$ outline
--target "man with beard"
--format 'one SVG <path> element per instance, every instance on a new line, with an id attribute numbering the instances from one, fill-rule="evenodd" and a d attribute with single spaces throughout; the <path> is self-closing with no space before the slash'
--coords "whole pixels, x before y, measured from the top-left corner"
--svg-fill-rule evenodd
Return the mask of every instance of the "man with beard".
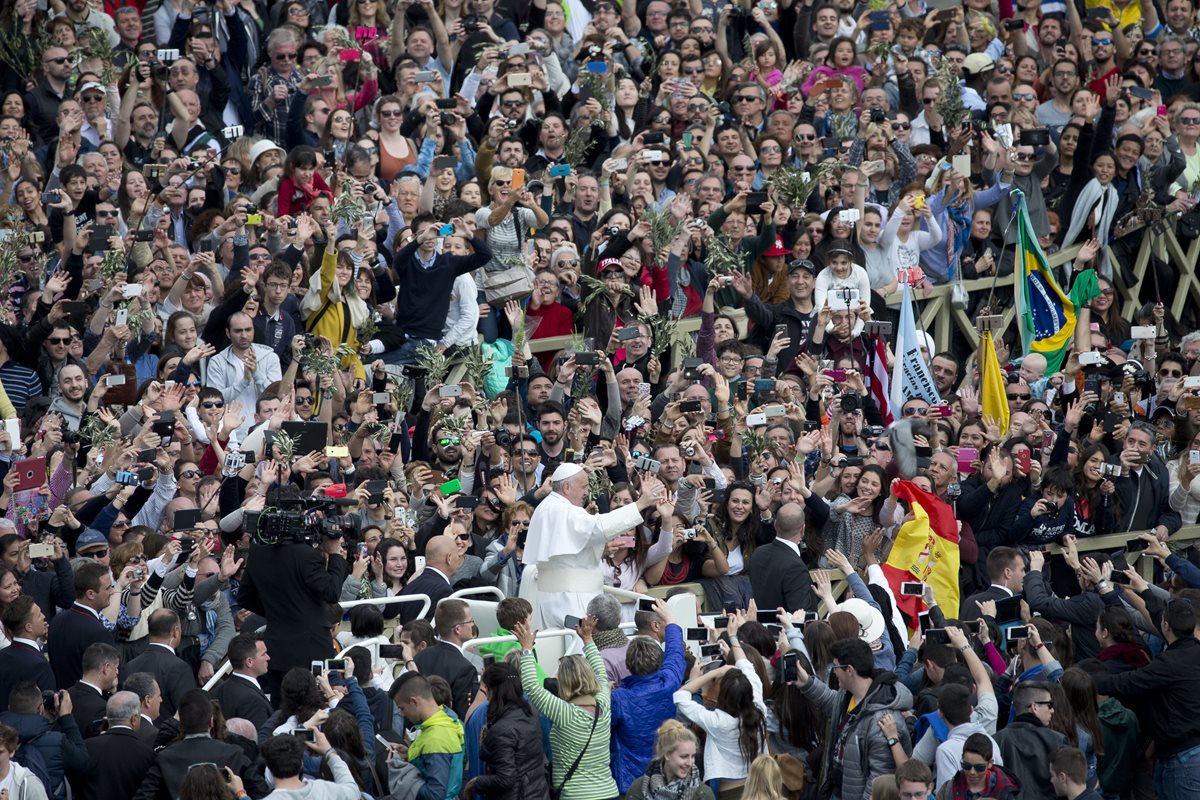
<path id="1" fill-rule="evenodd" d="M 58 372 L 57 380 L 58 394 L 50 405 L 49 411 L 61 413 L 68 430 L 78 431 L 84 411 L 84 400 L 87 390 L 88 383 L 86 374 L 80 366 L 72 363 L 64 365 Z"/>
<path id="2" fill-rule="evenodd" d="M 271 383 L 280 380 L 282 376 L 279 359 L 270 347 L 253 343 L 254 329 L 252 318 L 244 312 L 238 312 L 230 317 L 226 331 L 231 345 L 210 359 L 207 375 L 208 385 L 221 391 L 227 404 L 240 401 L 243 409 L 253 408 L 258 398 Z M 248 418 L 243 420 L 238 429 L 239 435 L 244 438 L 250 427 Z"/>
<path id="3" fill-rule="evenodd" d="M 147 101 L 138 101 L 138 91 L 126 91 L 125 96 L 121 98 L 121 109 L 113 123 L 113 138 L 127 159 L 135 167 L 141 169 L 147 164 L 155 161 L 154 148 L 154 141 L 158 136 L 158 110 Z M 135 90 L 140 82 L 150 82 L 150 66 L 136 68 L 130 74 L 130 83 Z M 144 80 L 139 76 L 144 71 Z"/>
<path id="4" fill-rule="evenodd" d="M 567 414 L 564 408 L 560 403 L 549 400 L 541 404 L 538 413 L 537 427 L 542 438 L 539 448 L 543 461 L 547 464 L 561 462 L 566 444 L 566 436 L 565 431 Z"/>
<path id="5" fill-rule="evenodd" d="M 430 441 L 430 453 L 433 458 L 432 472 L 436 481 L 443 481 L 451 479 L 459 475 L 464 456 L 461 436 L 439 427 L 431 430 Z"/>
<path id="6" fill-rule="evenodd" d="M 550 165 L 560 163 L 564 157 L 568 130 L 567 122 L 562 115 L 556 112 L 547 114 L 542 124 L 538 139 L 540 146 L 539 150 L 527 161 L 527 168 L 529 172 L 536 173 L 545 169 Z"/>
<path id="7" fill-rule="evenodd" d="M 70 355 L 70 345 L 74 330 L 63 317 L 60 304 L 56 304 L 45 319 L 30 328 L 25 340 L 25 345 L 20 354 L 11 354 L 25 357 L 25 364 L 34 368 L 43 387 L 50 387 L 54 396 L 58 393 L 57 373 L 65 364 L 72 363 L 83 368 L 83 363 Z"/>
<path id="8" fill-rule="evenodd" d="M 517 484 L 516 489 L 518 496 L 530 495 L 539 488 L 543 472 L 543 466 L 541 460 L 541 453 L 536 439 L 529 435 L 523 435 L 514 443 L 511 467 L 512 474 Z"/>
<path id="9" fill-rule="evenodd" d="M 559 206 L 557 213 L 566 216 L 575 229 L 575 240 L 582 242 L 588 241 L 596 225 L 600 192 L 598 179 L 590 171 L 582 170 L 576 175 L 567 176 L 566 180 L 568 189 L 574 184 L 573 200 L 569 203 L 565 202 Z"/>
<path id="10" fill-rule="evenodd" d="M 649 326 L 643 322 L 632 323 L 639 329 L 639 335 L 633 338 L 621 341 L 621 345 L 625 352 L 624 359 L 617 364 L 618 371 L 630 366 L 641 373 L 652 377 L 651 384 L 656 383 L 662 367 L 651 351 L 652 335 Z"/>
<path id="11" fill-rule="evenodd" d="M 762 347 L 768 348 L 776 326 L 786 324 L 789 346 L 778 355 L 778 364 L 790 365 L 809 334 L 817 314 L 813 301 L 817 269 L 811 261 L 801 259 L 792 261 L 788 269 L 789 301 L 768 307 L 755 293 L 749 276 L 740 274 L 733 275 L 733 287 L 744 299 L 748 317 L 754 322 L 756 331 L 762 331 Z"/>

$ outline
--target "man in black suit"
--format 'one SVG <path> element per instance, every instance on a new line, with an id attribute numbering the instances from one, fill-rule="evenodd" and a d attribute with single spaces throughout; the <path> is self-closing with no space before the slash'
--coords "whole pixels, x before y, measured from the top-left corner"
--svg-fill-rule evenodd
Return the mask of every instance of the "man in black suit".
<path id="1" fill-rule="evenodd" d="M 439 637 L 438 642 L 419 653 L 413 658 L 421 675 L 439 675 L 449 683 L 453 697 L 454 709 L 459 719 L 464 719 L 468 707 L 478 688 L 479 674 L 463 654 L 462 643 L 474 637 L 474 623 L 470 607 L 465 601 L 458 599 L 448 599 L 438 605 L 434 618 L 434 625 Z"/>
<path id="2" fill-rule="evenodd" d="M 107 711 L 106 696 L 116 691 L 119 673 L 120 653 L 114 646 L 98 642 L 91 645 L 84 653 L 82 665 L 84 674 L 80 680 L 68 690 L 72 700 L 74 717 L 81 733 L 86 739 L 101 732 L 92 723 L 105 718 Z"/>
<path id="3" fill-rule="evenodd" d="M 97 563 L 85 563 L 74 574 L 76 601 L 71 608 L 56 615 L 49 628 L 48 652 L 57 684 L 62 687 L 71 687 L 82 677 L 82 660 L 86 649 L 96 641 L 115 645 L 113 634 L 100 620 L 100 614 L 110 603 L 115 588 L 108 565 Z"/>
<path id="4" fill-rule="evenodd" d="M 112 797 L 130 797 L 138 790 L 155 759 L 153 748 L 140 739 L 137 732 L 143 722 L 140 712 L 140 700 L 136 694 L 128 691 L 114 693 L 106 705 L 107 730 L 102 734 L 88 739 L 86 745 L 89 758 L 86 771 L 70 775 L 75 800 L 101 800 Z"/>
<path id="5" fill-rule="evenodd" d="M 327 620 L 327 606 L 338 602 L 341 586 L 349 570 L 346 560 L 323 543 L 319 549 L 297 542 L 286 542 L 271 546 L 252 543 L 238 597 L 241 607 L 271 620 L 264 637 L 269 652 L 275 654 L 264 684 L 273 692 L 279 685 L 285 672 L 293 667 L 309 668 L 312 660 L 326 660 L 334 655 L 330 625 Z M 298 507 L 299 493 L 295 486 L 285 485 L 268 491 L 267 505 L 284 509 Z M 327 540 L 336 546 L 339 540 Z"/>
<path id="6" fill-rule="evenodd" d="M 44 612 L 32 597 L 22 594 L 5 608 L 0 616 L 12 644 L 0 651 L 0 711 L 7 710 L 9 694 L 18 681 L 35 681 L 43 691 L 55 691 L 57 687 L 54 674 L 50 665 L 42 651 L 40 642 L 46 639 L 48 627 Z"/>
<path id="7" fill-rule="evenodd" d="M 240 746 L 211 738 L 212 704 L 209 695 L 202 690 L 194 689 L 183 695 L 178 710 L 181 739 L 158 751 L 154 762 L 132 800 L 171 800 L 180 796 L 181 785 L 191 765 L 199 763 L 213 763 L 220 771 L 227 766 L 242 779 L 245 791 L 256 800 L 272 792 L 261 772 L 254 767 Z"/>
<path id="8" fill-rule="evenodd" d="M 780 508 L 775 519 L 776 539 L 765 545 L 756 548 L 750 560 L 749 570 L 754 599 L 761 610 L 781 608 L 791 612 L 801 610 L 816 611 L 817 600 L 812 590 L 808 569 L 801 556 L 805 527 L 804 509 L 796 503 L 787 503 Z"/>
<path id="9" fill-rule="evenodd" d="M 1000 546 L 992 549 L 988 555 L 986 565 L 991 585 L 986 589 L 969 596 L 960 604 L 959 619 L 963 621 L 973 621 L 983 616 L 978 603 L 986 601 L 1002 601 L 1016 596 L 1022 592 L 1026 573 L 1025 558 L 1020 552 L 1010 547 Z"/>
<path id="10" fill-rule="evenodd" d="M 145 653 L 127 662 L 126 669 L 130 672 L 147 672 L 153 674 L 162 692 L 160 718 L 172 716 L 185 693 L 196 687 L 196 677 L 189 665 L 177 655 L 175 650 L 182 637 L 182 627 L 178 614 L 170 609 L 158 609 L 151 614 L 148 623 L 149 644 Z"/>
<path id="11" fill-rule="evenodd" d="M 430 539 L 426 546 L 426 566 L 422 573 L 410 582 L 397 596 L 403 596 L 424 594 L 430 598 L 432 605 L 424 618 L 432 619 L 440 601 L 454 591 L 449 578 L 463 566 L 465 558 L 459 551 L 454 537 L 450 535 L 440 535 Z M 414 602 L 385 606 L 383 612 L 385 619 L 399 616 L 400 624 L 406 624 L 416 619 L 421 604 Z"/>
<path id="12" fill-rule="evenodd" d="M 213 697 L 220 703 L 226 719 L 243 718 L 251 722 L 256 730 L 260 729 L 273 712 L 271 703 L 258 682 L 258 678 L 267 673 L 270 657 L 264 642 L 252 635 L 244 633 L 233 638 L 228 648 L 228 657 L 233 668 L 233 672 L 214 689 Z"/>
<path id="13" fill-rule="evenodd" d="M 153 675 L 147 672 L 133 673 L 126 672 L 124 680 L 124 690 L 132 692 L 139 697 L 141 724 L 135 729 L 139 740 L 153 748 L 157 741 L 159 732 L 155 721 L 160 717 L 162 694 L 157 682 Z"/>

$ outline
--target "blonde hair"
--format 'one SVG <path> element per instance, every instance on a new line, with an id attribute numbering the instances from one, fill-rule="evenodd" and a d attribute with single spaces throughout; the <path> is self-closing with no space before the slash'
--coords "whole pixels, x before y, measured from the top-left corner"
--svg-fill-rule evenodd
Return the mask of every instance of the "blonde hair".
<path id="1" fill-rule="evenodd" d="M 497 180 L 505 180 L 511 183 L 513 172 L 512 168 L 504 166 L 493 166 L 488 184 L 489 191 L 495 187 Z"/>
<path id="2" fill-rule="evenodd" d="M 664 759 L 674 752 L 680 745 L 688 743 L 697 744 L 697 737 L 690 729 L 677 720 L 669 719 L 658 728 L 655 746 L 655 758 Z"/>
<path id="3" fill-rule="evenodd" d="M 589 663 L 580 655 L 570 655 L 563 658 L 559 665 L 558 676 L 560 695 L 563 699 L 569 702 L 578 697 L 589 696 L 596 696 L 599 692 L 599 684 L 596 676 Z"/>
<path id="4" fill-rule="evenodd" d="M 783 800 L 782 787 L 782 772 L 773 757 L 766 753 L 755 758 L 751 765 L 742 796 L 743 800 Z"/>

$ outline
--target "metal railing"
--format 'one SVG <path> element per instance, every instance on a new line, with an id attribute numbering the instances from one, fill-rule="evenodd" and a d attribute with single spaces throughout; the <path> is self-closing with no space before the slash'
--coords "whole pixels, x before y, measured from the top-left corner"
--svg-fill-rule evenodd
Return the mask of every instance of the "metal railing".
<path id="1" fill-rule="evenodd" d="M 1144 544 L 1136 538 L 1143 531 L 1117 533 L 1100 536 L 1082 538 L 1076 540 L 1076 550 L 1081 556 L 1090 552 L 1108 552 L 1126 550 L 1130 544 Z M 1200 525 L 1184 526 L 1178 531 L 1168 536 L 1167 544 L 1186 545 L 1200 542 Z M 1146 581 L 1153 582 L 1154 559 L 1138 558 L 1135 564 L 1131 558 L 1130 563 Z M 1064 547 L 1054 544 L 1044 548 L 1053 554 L 1064 554 Z"/>
<path id="2" fill-rule="evenodd" d="M 403 603 L 422 602 L 422 607 L 416 616 L 421 619 L 427 614 L 432 605 L 432 601 L 428 595 L 420 594 L 374 598 L 341 602 L 339 604 L 343 610 L 362 605 L 389 605 L 395 603 Z"/>

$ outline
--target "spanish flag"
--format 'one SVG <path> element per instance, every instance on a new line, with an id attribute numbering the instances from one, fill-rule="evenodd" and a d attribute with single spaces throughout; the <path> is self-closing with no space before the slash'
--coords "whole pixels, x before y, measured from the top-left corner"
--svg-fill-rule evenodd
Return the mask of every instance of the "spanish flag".
<path id="1" fill-rule="evenodd" d="M 1041 353 L 1047 360 L 1046 375 L 1059 370 L 1073 341 L 1077 316 L 1075 311 L 1099 294 L 1098 281 L 1094 270 L 1086 270 L 1075 276 L 1069 296 L 1059 287 L 1033 230 L 1023 193 L 1014 191 L 1018 230 L 1014 269 L 1014 296 L 1016 303 L 1016 320 L 1021 336 L 1023 354 L 1034 352 Z"/>
<path id="2" fill-rule="evenodd" d="M 960 559 L 958 525 L 951 507 L 907 480 L 900 480 L 893 483 L 893 495 L 910 503 L 913 517 L 901 527 L 883 570 L 899 608 L 911 628 L 916 628 L 918 614 L 926 609 L 922 598 L 900 595 L 900 584 L 906 581 L 921 581 L 930 586 L 938 605 L 947 619 L 958 617 L 960 597 L 959 582 Z"/>
<path id="3" fill-rule="evenodd" d="M 979 351 L 981 386 L 980 397 L 983 415 L 996 419 L 1000 431 L 1007 431 L 1009 427 L 1010 413 L 1005 391 L 1005 383 L 1004 374 L 999 363 L 991 330 L 983 331 Z"/>

